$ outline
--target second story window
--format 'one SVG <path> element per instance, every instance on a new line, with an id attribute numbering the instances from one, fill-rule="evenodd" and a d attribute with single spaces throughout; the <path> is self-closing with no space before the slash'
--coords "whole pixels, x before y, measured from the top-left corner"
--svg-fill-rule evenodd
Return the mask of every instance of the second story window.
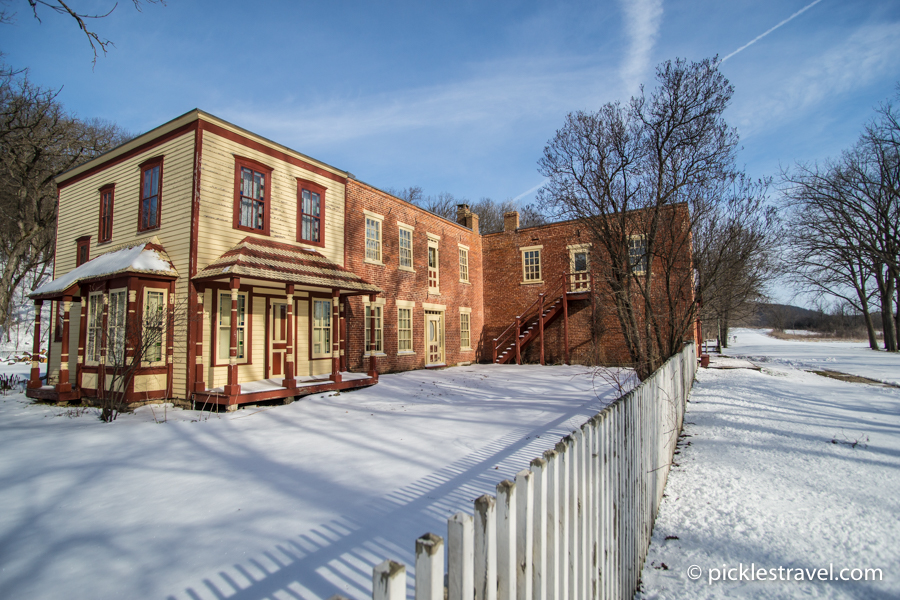
<path id="1" fill-rule="evenodd" d="M 365 211 L 365 262 L 377 264 L 382 264 L 382 232 L 383 216 Z"/>
<path id="2" fill-rule="evenodd" d="M 297 241 L 319 246 L 324 246 L 324 217 L 325 209 L 324 202 L 326 189 L 311 182 L 298 179 L 298 236 Z"/>
<path id="3" fill-rule="evenodd" d="M 522 263 L 523 283 L 542 283 L 542 277 L 541 256 L 542 246 L 533 246 L 529 247 L 520 248 L 522 256 Z"/>
<path id="4" fill-rule="evenodd" d="M 646 243 L 645 237 L 641 235 L 632 235 L 629 240 L 629 266 L 632 274 L 637 275 L 642 275 L 646 273 L 648 262 Z"/>
<path id="5" fill-rule="evenodd" d="M 162 158 L 157 158 L 142 164 L 141 169 L 140 205 L 139 231 L 155 229 L 159 228 L 160 222 L 161 183 L 162 175 Z"/>
<path id="6" fill-rule="evenodd" d="M 77 244 L 76 267 L 84 264 L 89 261 L 90 237 L 86 236 L 77 239 Z"/>
<path id="7" fill-rule="evenodd" d="M 401 225 L 399 228 L 399 269 L 413 271 L 413 230 L 409 226 Z"/>
<path id="8" fill-rule="evenodd" d="M 468 248 L 461 245 L 459 245 L 459 276 L 460 282 L 469 283 L 468 254 Z"/>
<path id="9" fill-rule="evenodd" d="M 243 167 L 240 173 L 240 208 L 239 225 L 242 227 L 261 231 L 265 229 L 266 217 L 266 174 Z"/>
<path id="10" fill-rule="evenodd" d="M 432 294 L 439 294 L 439 242 L 440 238 L 433 234 L 428 234 L 428 251 L 427 255 L 428 259 L 428 292 Z"/>
<path id="11" fill-rule="evenodd" d="M 100 189 L 100 215 L 99 220 L 98 243 L 110 241 L 112 237 L 114 194 L 114 185 L 109 185 Z"/>

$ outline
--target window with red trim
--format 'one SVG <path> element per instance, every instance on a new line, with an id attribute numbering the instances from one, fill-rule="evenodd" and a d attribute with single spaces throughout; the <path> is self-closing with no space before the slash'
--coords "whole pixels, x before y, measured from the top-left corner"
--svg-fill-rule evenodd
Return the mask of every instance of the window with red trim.
<path id="1" fill-rule="evenodd" d="M 77 240 L 76 268 L 89 261 L 90 237 L 86 236 Z"/>
<path id="2" fill-rule="evenodd" d="M 325 207 L 324 203 L 326 188 L 311 182 L 298 179 L 298 226 L 297 241 L 318 246 L 324 246 L 324 225 Z"/>
<path id="3" fill-rule="evenodd" d="M 160 222 L 161 183 L 162 175 L 162 157 L 144 163 L 141 168 L 139 231 L 155 229 L 159 228 Z"/>
<path id="4" fill-rule="evenodd" d="M 268 235 L 269 231 L 270 205 L 270 181 L 271 169 L 254 161 L 246 159 L 236 159 L 236 183 L 234 228 Z"/>
<path id="5" fill-rule="evenodd" d="M 110 241 L 112 237 L 113 211 L 114 197 L 114 184 L 100 189 L 100 212 L 98 238 L 98 243 Z"/>

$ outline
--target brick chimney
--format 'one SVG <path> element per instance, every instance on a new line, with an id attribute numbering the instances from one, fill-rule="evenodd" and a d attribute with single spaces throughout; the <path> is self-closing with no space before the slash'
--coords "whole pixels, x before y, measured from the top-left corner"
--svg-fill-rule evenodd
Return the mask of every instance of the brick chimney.
<path id="1" fill-rule="evenodd" d="M 515 232 L 519 227 L 519 214 L 516 210 L 511 212 L 504 213 L 504 232 Z"/>
<path id="2" fill-rule="evenodd" d="M 459 204 L 457 207 L 457 222 L 461 225 L 470 229 L 477 234 L 479 233 L 479 217 L 470 210 L 468 204 Z"/>

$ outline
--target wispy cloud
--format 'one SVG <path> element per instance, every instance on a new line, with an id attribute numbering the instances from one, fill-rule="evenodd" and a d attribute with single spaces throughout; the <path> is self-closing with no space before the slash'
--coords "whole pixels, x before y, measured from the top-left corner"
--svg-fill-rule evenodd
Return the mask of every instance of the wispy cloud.
<path id="1" fill-rule="evenodd" d="M 621 69 L 621 77 L 627 92 L 634 93 L 644 78 L 650 65 L 652 51 L 657 39 L 663 15 L 662 0 L 619 0 L 623 12 L 625 32 L 629 41 L 627 55 Z"/>
<path id="2" fill-rule="evenodd" d="M 541 181 L 541 182 L 516 196 L 512 200 L 513 202 L 517 202 L 524 198 L 529 196 L 539 190 L 544 185 L 549 182 L 549 179 L 545 179 Z"/>
<path id="3" fill-rule="evenodd" d="M 773 129 L 814 109 L 830 98 L 853 92 L 897 71 L 896 57 L 900 52 L 900 31 L 894 22 L 861 27 L 848 37 L 821 53 L 798 64 L 783 64 L 781 72 L 768 72 L 751 100 L 736 108 L 737 124 L 744 139 L 761 131 Z"/>
<path id="4" fill-rule="evenodd" d="M 720 63 L 724 63 L 724 62 L 742 51 L 794 19 L 823 0 L 814 0 L 814 1 L 794 13 L 771 28 L 744 45 L 722 58 Z"/>
<path id="5" fill-rule="evenodd" d="M 445 131 L 451 133 L 476 128 L 485 137 L 515 126 L 523 120 L 559 118 L 570 110 L 596 107 L 610 93 L 601 83 L 609 78 L 607 68 L 585 58 L 570 57 L 543 61 L 500 62 L 481 66 L 470 77 L 432 86 L 402 89 L 359 97 L 341 97 L 299 106 L 295 98 L 286 98 L 280 107 L 269 98 L 264 106 L 228 103 L 213 110 L 225 118 L 234 118 L 251 130 L 274 134 L 280 140 L 295 140 L 305 147 L 337 146 L 366 138 L 396 138 L 410 133 L 423 134 Z"/>

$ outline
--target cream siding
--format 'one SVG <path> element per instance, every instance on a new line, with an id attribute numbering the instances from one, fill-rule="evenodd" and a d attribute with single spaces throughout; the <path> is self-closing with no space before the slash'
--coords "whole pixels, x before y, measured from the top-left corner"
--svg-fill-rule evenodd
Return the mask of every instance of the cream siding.
<path id="1" fill-rule="evenodd" d="M 189 130 L 182 135 L 106 168 L 61 189 L 56 252 L 55 277 L 65 274 L 75 267 L 77 237 L 91 235 L 90 258 L 98 256 L 108 248 L 156 235 L 165 249 L 179 274 L 176 284 L 176 296 L 184 305 L 188 289 L 194 132 Z M 140 164 L 155 156 L 164 156 L 161 189 L 160 228 L 152 231 L 138 232 Z M 110 242 L 98 245 L 100 187 L 115 182 L 113 222 L 113 234 Z M 173 382 L 173 396 L 185 398 L 186 376 L 186 333 L 183 325 L 175 331 Z M 54 345 L 53 355 L 59 356 L 59 344 Z M 74 353 L 78 343 L 76 339 L 76 345 L 70 345 L 70 353 Z M 186 310 L 186 306 L 177 306 L 175 310 Z"/>
<path id="2" fill-rule="evenodd" d="M 139 393 L 144 393 L 153 391 L 164 390 L 166 389 L 167 379 L 167 375 L 163 374 L 159 374 L 155 375 L 135 375 L 134 380 L 134 392 Z"/>
<path id="3" fill-rule="evenodd" d="M 296 314 L 296 321 L 295 368 L 297 376 L 308 376 L 312 374 L 310 370 L 311 361 L 309 359 L 309 299 L 305 298 L 297 301 Z"/>
<path id="4" fill-rule="evenodd" d="M 333 261 L 343 266 L 344 206 L 344 184 L 273 157 L 205 130 L 203 134 L 200 183 L 201 197 L 198 236 L 198 269 L 202 269 L 247 236 L 252 236 L 288 243 L 297 243 L 297 178 L 308 180 L 327 188 L 324 200 L 325 212 L 324 233 L 325 247 L 316 249 Z M 235 186 L 235 156 L 252 159 L 271 168 L 272 172 L 268 186 L 270 236 L 233 229 Z"/>

